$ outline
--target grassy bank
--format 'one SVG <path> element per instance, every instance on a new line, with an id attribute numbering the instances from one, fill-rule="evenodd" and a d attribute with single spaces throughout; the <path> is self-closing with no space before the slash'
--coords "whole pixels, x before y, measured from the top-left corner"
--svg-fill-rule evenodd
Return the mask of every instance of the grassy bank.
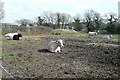
<path id="1" fill-rule="evenodd" d="M 40 26 L 34 27 L 29 27 L 24 26 L 20 27 L 6 27 L 2 28 L 2 36 L 4 39 L 4 35 L 8 33 L 17 32 L 22 33 L 23 36 L 39 36 L 40 35 L 45 36 L 43 35 L 47 36 L 51 36 L 55 37 L 62 36 L 62 37 L 67 36 L 65 37 L 69 36 L 67 37 L 72 36 L 83 36 L 88 37 L 88 33 L 84 33 L 78 32 L 74 30 L 59 29 L 54 29 L 47 27 Z M 111 34 L 113 35 L 113 39 L 114 37 L 117 41 L 118 37 L 119 35 L 120 37 L 120 35 L 116 34 Z M 109 34 L 98 34 L 97 37 L 105 36 L 106 35 L 111 35 Z M 56 35 L 52 33 L 60 33 L 60 35 Z"/>

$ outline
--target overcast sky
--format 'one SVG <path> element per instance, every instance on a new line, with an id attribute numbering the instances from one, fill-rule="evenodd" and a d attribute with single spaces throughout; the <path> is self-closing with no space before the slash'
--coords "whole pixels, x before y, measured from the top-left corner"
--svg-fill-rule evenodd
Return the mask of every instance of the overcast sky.
<path id="1" fill-rule="evenodd" d="M 117 15 L 118 11 L 118 1 L 120 1 L 120 0 L 2 0 L 5 4 L 4 3 L 5 17 L 3 22 L 15 22 L 15 20 L 25 19 L 29 19 L 34 20 L 45 11 L 51 11 L 56 12 L 67 13 L 73 16 L 77 14 L 82 14 L 87 10 L 92 9 L 98 12 L 103 15 L 104 14 L 111 12 L 116 13 Z"/>

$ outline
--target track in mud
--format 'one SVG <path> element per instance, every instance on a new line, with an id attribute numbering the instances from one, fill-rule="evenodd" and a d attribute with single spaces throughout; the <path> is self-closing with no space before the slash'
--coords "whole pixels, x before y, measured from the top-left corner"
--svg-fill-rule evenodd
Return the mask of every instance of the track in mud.
<path id="1" fill-rule="evenodd" d="M 61 53 L 50 53 L 46 48 L 49 41 L 59 39 L 57 38 L 49 38 L 45 37 L 47 38 L 41 38 L 37 40 L 27 40 L 23 41 L 23 40 L 16 42 L 18 43 L 11 44 L 6 48 L 4 47 L 7 47 L 3 45 L 3 54 L 6 54 L 10 57 L 3 57 L 3 65 L 14 77 L 25 78 L 33 78 L 37 77 L 50 78 L 118 78 L 118 69 L 119 65 L 118 63 L 119 59 L 118 55 L 119 55 L 118 49 L 120 49 L 118 47 L 110 46 L 90 45 L 84 45 L 87 43 L 96 42 L 100 43 L 99 41 L 87 40 L 83 40 L 80 38 L 64 38 L 64 45 L 63 52 Z M 3 77 L 7 77 L 8 76 L 4 71 L 3 73 Z M 107 42 L 106 40 L 106 44 L 107 43 L 119 44 L 116 42 Z"/>

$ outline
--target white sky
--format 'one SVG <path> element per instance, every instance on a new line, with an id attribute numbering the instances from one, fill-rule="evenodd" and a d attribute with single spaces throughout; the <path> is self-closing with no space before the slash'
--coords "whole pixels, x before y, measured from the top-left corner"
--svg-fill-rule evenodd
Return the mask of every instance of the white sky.
<path id="1" fill-rule="evenodd" d="M 117 14 L 118 12 L 118 1 L 120 1 L 120 0 L 2 0 L 5 4 L 4 3 L 5 17 L 3 21 L 4 22 L 15 22 L 15 20 L 25 19 L 29 19 L 34 20 L 45 11 L 51 11 L 55 12 L 68 13 L 73 16 L 77 14 L 82 14 L 87 10 L 92 9 L 98 12 L 103 15 L 107 13 L 112 12 Z"/>

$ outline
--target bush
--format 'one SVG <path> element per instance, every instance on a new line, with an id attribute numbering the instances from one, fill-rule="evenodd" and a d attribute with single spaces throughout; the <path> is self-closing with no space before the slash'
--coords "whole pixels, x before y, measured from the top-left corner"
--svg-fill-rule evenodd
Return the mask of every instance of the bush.
<path id="1" fill-rule="evenodd" d="M 4 35 L 8 33 L 12 33 L 16 32 L 20 33 L 19 32 L 23 34 L 28 34 L 32 35 L 37 34 L 48 33 L 52 33 L 52 28 L 41 26 L 34 27 L 32 26 L 28 27 L 24 26 L 19 26 L 21 27 L 3 27 L 2 30 L 2 35 Z"/>
<path id="2" fill-rule="evenodd" d="M 114 22 L 111 24 L 109 23 L 106 28 L 106 31 L 111 34 L 119 34 L 120 28 L 120 23 Z"/>

